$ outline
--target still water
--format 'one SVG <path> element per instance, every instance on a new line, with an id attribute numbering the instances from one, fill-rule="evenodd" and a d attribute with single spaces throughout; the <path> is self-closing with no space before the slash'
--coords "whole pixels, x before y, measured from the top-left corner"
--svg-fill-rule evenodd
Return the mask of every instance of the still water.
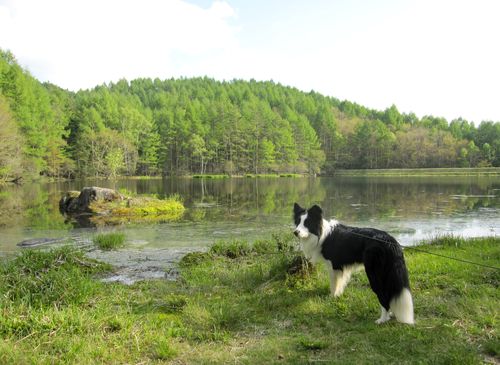
<path id="1" fill-rule="evenodd" d="M 122 179 L 115 181 L 79 181 L 30 184 L 0 187 L 0 253 L 18 251 L 17 243 L 30 238 L 72 238 L 76 240 L 88 240 L 97 231 L 120 230 L 125 232 L 129 249 L 176 249 L 205 247 L 217 240 L 233 238 L 250 240 L 268 237 L 271 233 L 291 229 L 291 214 L 293 203 L 297 202 L 304 206 L 320 203 L 326 216 L 350 225 L 369 226 L 389 231 L 404 245 L 409 245 L 441 235 L 450 234 L 468 237 L 500 234 L 500 177 L 353 177 L 319 178 L 241 178 L 210 180 L 179 178 L 139 180 L 135 179 Z M 58 212 L 58 202 L 63 192 L 93 185 L 127 190 L 139 194 L 156 194 L 161 197 L 177 194 L 181 197 L 187 209 L 182 219 L 176 222 L 156 224 L 129 225 L 114 227 L 80 227 L 74 222 L 69 221 Z"/>

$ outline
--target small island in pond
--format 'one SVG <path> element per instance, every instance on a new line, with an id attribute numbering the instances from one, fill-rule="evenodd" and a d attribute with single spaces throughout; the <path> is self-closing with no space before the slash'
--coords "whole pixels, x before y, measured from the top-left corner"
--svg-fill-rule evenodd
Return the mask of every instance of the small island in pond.
<path id="1" fill-rule="evenodd" d="M 64 194 L 59 202 L 59 208 L 61 213 L 77 220 L 88 219 L 90 223 L 97 225 L 118 224 L 122 223 L 150 221 L 158 222 L 163 221 L 175 221 L 182 217 L 185 209 L 182 203 L 176 198 L 159 199 L 155 197 L 126 196 L 112 189 L 99 187 L 84 187 L 80 192 L 76 191 L 69 191 Z"/>

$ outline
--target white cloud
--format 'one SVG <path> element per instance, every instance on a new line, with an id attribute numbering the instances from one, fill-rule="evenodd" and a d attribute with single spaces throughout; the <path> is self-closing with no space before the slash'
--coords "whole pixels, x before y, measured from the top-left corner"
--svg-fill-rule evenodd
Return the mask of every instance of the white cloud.
<path id="1" fill-rule="evenodd" d="M 316 0 L 312 2 L 293 2 L 279 6 L 270 2 L 241 3 L 236 11 L 231 0 L 214 2 L 207 9 L 179 0 L 0 0 L 0 47 L 10 49 L 37 78 L 74 90 L 124 78 L 131 80 L 138 77 L 158 78 L 205 76 L 229 80 L 235 78 L 277 81 L 307 91 L 311 89 L 342 99 L 347 99 L 372 108 L 383 109 L 395 103 L 402 112 L 414 112 L 420 116 L 428 114 L 445 117 L 449 120 L 460 116 L 477 122 L 487 119 L 500 120 L 500 110 L 497 106 L 500 95 L 500 50 L 498 46 L 500 3 L 496 0 L 421 0 L 417 2 L 382 0 L 356 0 L 351 3 Z"/>
<path id="2" fill-rule="evenodd" d="M 178 0 L 108 1 L 92 0 L 80 1 L 51 0 L 47 1 L 19 0 L 0 7 L 0 45 L 12 51 L 21 62 L 29 64 L 30 70 L 43 80 L 47 80 L 69 89 L 89 88 L 106 81 L 113 81 L 123 77 L 130 79 L 138 77 L 166 77 L 179 76 L 172 59 L 174 54 L 181 57 L 193 57 L 211 51 L 237 47 L 236 30 L 228 24 L 228 19 L 235 17 L 235 13 L 230 6 L 222 2 L 216 2 L 207 10 Z"/>

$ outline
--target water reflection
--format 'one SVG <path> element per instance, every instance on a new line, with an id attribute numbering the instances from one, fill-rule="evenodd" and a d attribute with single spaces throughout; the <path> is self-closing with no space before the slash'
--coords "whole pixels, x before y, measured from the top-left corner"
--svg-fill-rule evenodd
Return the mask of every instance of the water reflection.
<path id="1" fill-rule="evenodd" d="M 290 227 L 291 207 L 295 201 L 306 207 L 316 203 L 322 206 L 326 216 L 336 218 L 348 224 L 379 227 L 388 230 L 405 244 L 440 234 L 453 234 L 470 236 L 483 235 L 496 235 L 500 233 L 500 177 L 340 177 L 336 178 L 246 178 L 205 180 L 184 178 L 158 179 L 125 179 L 114 181 L 78 181 L 0 187 L 0 250 L 6 251 L 15 249 L 15 244 L 27 238 L 72 235 L 90 235 L 91 231 L 82 230 L 76 221 L 68 221 L 58 212 L 58 202 L 62 193 L 69 190 L 79 190 L 85 186 L 93 185 L 127 190 L 137 194 L 156 194 L 161 197 L 179 194 L 188 208 L 181 222 L 152 225 L 130 225 L 118 228 L 126 230 L 130 243 L 139 242 L 153 247 L 206 245 L 216 239 L 242 235 L 250 239 L 267 235 L 271 232 Z"/>

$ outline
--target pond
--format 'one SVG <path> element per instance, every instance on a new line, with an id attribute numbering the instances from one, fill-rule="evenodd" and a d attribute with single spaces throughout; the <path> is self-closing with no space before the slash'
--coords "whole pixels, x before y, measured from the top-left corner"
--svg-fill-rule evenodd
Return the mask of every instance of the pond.
<path id="1" fill-rule="evenodd" d="M 388 231 L 404 245 L 410 245 L 442 235 L 452 234 L 466 237 L 500 235 L 500 177 L 345 177 L 323 178 L 261 178 L 193 179 L 189 178 L 94 180 L 30 184 L 0 187 L 0 254 L 8 254 L 20 249 L 17 245 L 21 241 L 34 238 L 72 238 L 77 244 L 90 245 L 95 231 L 120 230 L 126 234 L 125 252 L 129 263 L 123 263 L 123 254 L 94 250 L 93 255 L 118 266 L 130 268 L 132 261 L 137 264 L 136 271 L 143 272 L 144 265 L 154 269 L 143 275 L 153 277 L 164 275 L 163 267 L 173 263 L 186 252 L 205 248 L 217 240 L 234 238 L 249 240 L 268 237 L 273 233 L 292 229 L 292 210 L 294 201 L 306 207 L 317 203 L 323 208 L 325 216 L 350 225 L 374 227 Z M 182 199 L 187 209 L 180 221 L 156 224 L 134 224 L 112 227 L 81 227 L 75 222 L 69 221 L 59 213 L 58 202 L 63 192 L 70 190 L 79 190 L 85 186 L 99 186 L 125 190 L 138 194 L 153 194 L 164 197 L 176 194 Z"/>

